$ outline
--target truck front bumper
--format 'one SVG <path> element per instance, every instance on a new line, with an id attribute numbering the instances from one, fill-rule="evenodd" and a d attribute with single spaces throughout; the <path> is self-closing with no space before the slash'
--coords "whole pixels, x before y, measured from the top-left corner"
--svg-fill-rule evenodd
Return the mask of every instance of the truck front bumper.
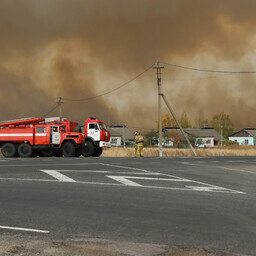
<path id="1" fill-rule="evenodd" d="M 100 147 L 109 147 L 110 148 L 111 147 L 111 143 L 110 142 L 100 141 L 99 146 Z"/>

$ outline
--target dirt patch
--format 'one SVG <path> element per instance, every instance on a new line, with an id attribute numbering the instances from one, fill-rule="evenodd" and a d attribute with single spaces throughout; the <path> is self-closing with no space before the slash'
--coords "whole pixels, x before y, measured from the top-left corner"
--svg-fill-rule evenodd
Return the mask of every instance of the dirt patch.
<path id="1" fill-rule="evenodd" d="M 125 242 L 121 242 L 99 239 L 62 239 L 64 240 L 51 239 L 47 237 L 36 237 L 27 235 L 23 236 L 21 235 L 17 236 L 9 235 L 1 235 L 0 248 L 0 256 L 34 256 L 38 255 L 43 256 L 103 256 L 150 256 L 159 255 L 166 252 L 166 246 L 150 244 L 135 243 Z"/>
<path id="2" fill-rule="evenodd" d="M 239 256 L 239 255 L 231 253 L 225 252 L 215 252 L 209 251 L 205 249 L 191 248 L 172 248 L 167 250 L 169 251 L 165 253 L 160 256 Z M 241 254 L 240 256 L 242 256 Z"/>
<path id="3" fill-rule="evenodd" d="M 60 240 L 47 237 L 40 237 L 29 235 L 13 235 L 9 234 L 5 235 L 1 234 L 0 247 L 0 256 L 72 256 L 145 256 L 243 256 L 226 252 L 214 252 L 203 249 L 193 248 L 185 248 L 173 247 L 169 248 L 165 245 L 138 243 L 126 242 L 122 242 L 100 239 L 90 239 L 84 238 L 74 239 L 66 239 Z"/>

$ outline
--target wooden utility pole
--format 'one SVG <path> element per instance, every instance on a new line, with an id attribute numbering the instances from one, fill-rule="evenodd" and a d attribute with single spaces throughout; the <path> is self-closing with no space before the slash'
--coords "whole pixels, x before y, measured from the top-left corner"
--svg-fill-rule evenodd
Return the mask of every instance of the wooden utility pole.
<path id="1" fill-rule="evenodd" d="M 166 104 L 166 105 L 174 119 L 179 127 L 182 134 L 186 140 L 194 156 L 197 156 L 197 154 L 194 148 L 189 140 L 188 136 L 185 133 L 183 129 L 174 112 L 166 98 L 164 94 L 161 94 L 161 97 L 163 97 L 163 99 Z"/>
<path id="2" fill-rule="evenodd" d="M 64 103 L 63 98 L 64 97 L 57 97 L 56 101 L 57 99 L 56 103 L 58 104 L 59 108 L 59 112 L 60 122 L 62 119 L 62 104 Z"/>
<path id="3" fill-rule="evenodd" d="M 159 129 L 159 157 L 162 157 L 162 150 L 163 152 L 162 143 L 162 122 L 161 105 L 161 69 L 165 68 L 163 66 L 159 66 L 159 60 L 156 65 L 152 68 L 157 70 L 157 77 L 158 95 L 158 111 Z"/>

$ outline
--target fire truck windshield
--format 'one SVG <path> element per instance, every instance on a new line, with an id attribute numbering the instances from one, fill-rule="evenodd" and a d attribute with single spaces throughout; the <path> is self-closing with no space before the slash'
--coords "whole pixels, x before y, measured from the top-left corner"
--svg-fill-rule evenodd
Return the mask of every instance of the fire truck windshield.
<path id="1" fill-rule="evenodd" d="M 105 124 L 100 122 L 101 123 L 98 123 L 101 130 L 107 130 L 107 128 Z"/>

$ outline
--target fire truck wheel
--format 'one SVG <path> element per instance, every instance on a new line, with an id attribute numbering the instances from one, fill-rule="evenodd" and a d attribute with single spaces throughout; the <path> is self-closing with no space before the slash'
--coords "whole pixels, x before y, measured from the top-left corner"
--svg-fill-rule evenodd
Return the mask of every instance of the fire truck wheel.
<path id="1" fill-rule="evenodd" d="M 66 157 L 74 157 L 76 152 L 75 145 L 71 142 L 65 142 L 63 146 L 62 147 L 62 152 L 65 158 Z"/>
<path id="2" fill-rule="evenodd" d="M 13 157 L 17 156 L 17 149 L 15 145 L 16 144 L 10 143 L 5 143 L 2 148 L 2 153 L 4 157 Z"/>
<path id="3" fill-rule="evenodd" d="M 95 153 L 94 151 L 93 157 L 97 157 L 101 156 L 102 152 L 103 152 L 103 148 L 102 147 L 98 147 L 97 149 L 96 147 Z"/>
<path id="4" fill-rule="evenodd" d="M 82 154 L 84 157 L 88 157 L 93 156 L 93 155 L 95 151 L 95 147 L 93 143 L 89 141 L 86 141 L 82 148 Z"/>
<path id="5" fill-rule="evenodd" d="M 21 143 L 18 147 L 18 153 L 20 157 L 31 157 L 33 152 L 31 147 L 30 144 L 24 143 L 22 145 Z"/>

